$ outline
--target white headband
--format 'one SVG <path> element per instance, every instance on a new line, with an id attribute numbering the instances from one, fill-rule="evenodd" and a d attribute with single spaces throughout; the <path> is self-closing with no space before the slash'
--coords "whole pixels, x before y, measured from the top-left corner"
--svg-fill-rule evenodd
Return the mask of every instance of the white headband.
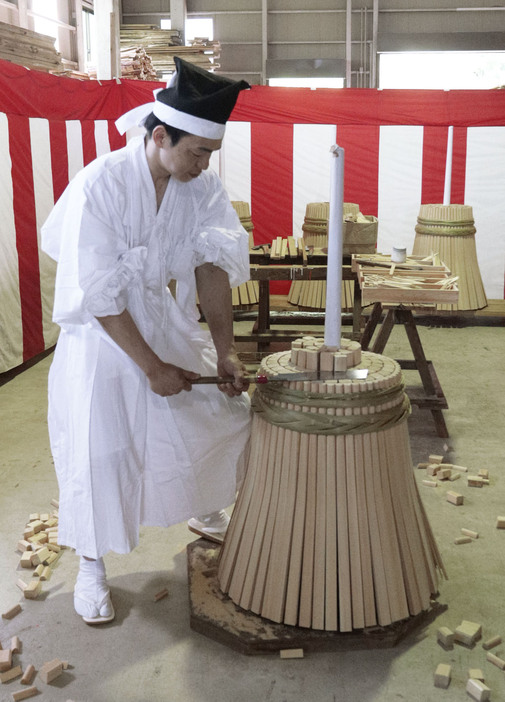
<path id="1" fill-rule="evenodd" d="M 222 139 L 225 133 L 225 124 L 216 123 L 178 110 L 160 101 L 155 99 L 154 102 L 144 104 L 134 108 L 124 114 L 116 120 L 115 124 L 120 134 L 124 134 L 129 129 L 136 126 L 142 126 L 149 114 L 154 113 L 155 116 L 164 123 L 182 130 L 194 135 L 210 139 Z M 153 92 L 156 95 L 159 89 Z"/>

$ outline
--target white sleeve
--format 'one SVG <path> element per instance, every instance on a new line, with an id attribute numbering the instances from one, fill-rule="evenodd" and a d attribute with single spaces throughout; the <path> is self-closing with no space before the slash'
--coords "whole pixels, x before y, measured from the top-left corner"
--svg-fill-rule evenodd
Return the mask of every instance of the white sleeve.
<path id="1" fill-rule="evenodd" d="M 209 262 L 218 266 L 227 272 L 232 288 L 250 279 L 249 256 L 249 235 L 243 227 L 217 175 L 209 171 L 207 178 L 209 185 L 202 200 L 198 201 L 199 217 L 195 240 L 196 266 Z"/>

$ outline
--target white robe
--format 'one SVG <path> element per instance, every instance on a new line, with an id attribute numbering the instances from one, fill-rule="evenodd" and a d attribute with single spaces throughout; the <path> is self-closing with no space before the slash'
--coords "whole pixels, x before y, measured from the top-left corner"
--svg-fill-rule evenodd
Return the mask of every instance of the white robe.
<path id="1" fill-rule="evenodd" d="M 143 372 L 104 331 L 95 317 L 120 313 L 127 308 L 145 339 L 162 360 L 201 374 L 215 374 L 217 356 L 209 334 L 197 322 L 195 267 L 209 261 L 227 271 L 232 286 L 249 279 L 248 238 L 216 174 L 208 170 L 187 184 L 171 178 L 159 210 L 141 136 L 122 149 L 97 159 L 74 178 L 42 228 L 42 248 L 58 262 L 53 319 L 62 327 L 49 376 L 49 435 L 60 489 L 59 532 L 61 542 L 76 549 L 79 554 L 97 558 L 111 550 L 124 554 L 137 546 L 139 524 L 166 526 L 228 506 L 233 502 L 249 434 L 250 408 L 247 393 L 230 399 L 214 386 L 194 386 L 192 391 L 165 398 L 153 393 Z M 171 278 L 177 280 L 177 302 L 166 287 Z"/>

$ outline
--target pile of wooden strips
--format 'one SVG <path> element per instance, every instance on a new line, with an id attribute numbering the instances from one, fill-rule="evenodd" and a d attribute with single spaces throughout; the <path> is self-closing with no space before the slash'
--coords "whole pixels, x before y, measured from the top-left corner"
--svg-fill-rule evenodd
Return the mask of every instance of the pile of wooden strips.
<path id="1" fill-rule="evenodd" d="M 62 68 L 61 55 L 56 51 L 54 38 L 20 27 L 0 22 L 0 58 L 30 68 L 45 71 L 57 71 Z"/>

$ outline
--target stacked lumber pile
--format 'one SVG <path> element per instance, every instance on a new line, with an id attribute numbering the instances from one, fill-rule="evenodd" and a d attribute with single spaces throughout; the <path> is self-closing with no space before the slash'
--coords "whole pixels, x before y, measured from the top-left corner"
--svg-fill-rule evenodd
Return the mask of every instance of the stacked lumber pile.
<path id="1" fill-rule="evenodd" d="M 30 68 L 49 72 L 60 70 L 62 65 L 60 53 L 56 51 L 54 38 L 20 27 L 0 22 L 0 58 Z"/>
<path id="2" fill-rule="evenodd" d="M 156 71 L 152 63 L 151 57 L 146 52 L 143 46 L 121 48 L 120 54 L 121 58 L 121 76 L 125 78 L 130 78 L 140 80 L 156 80 L 157 76 Z"/>
<path id="3" fill-rule="evenodd" d="M 120 40 L 121 56 L 123 52 L 135 50 L 139 51 L 143 50 L 150 59 L 156 78 L 161 78 L 168 73 L 173 73 L 175 69 L 174 57 L 178 56 L 207 70 L 212 70 L 220 66 L 213 61 L 220 56 L 220 47 L 219 42 L 211 42 L 207 39 L 201 38 L 193 40 L 189 46 L 183 46 L 179 30 L 166 30 L 150 25 L 121 25 L 120 34 Z"/>

